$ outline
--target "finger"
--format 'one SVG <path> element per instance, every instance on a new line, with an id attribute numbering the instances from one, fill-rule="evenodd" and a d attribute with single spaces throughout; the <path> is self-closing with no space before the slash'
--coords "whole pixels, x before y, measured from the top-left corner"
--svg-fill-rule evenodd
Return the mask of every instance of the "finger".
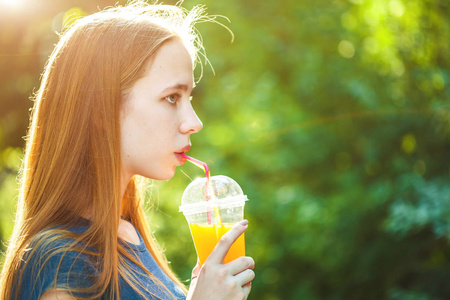
<path id="1" fill-rule="evenodd" d="M 192 271 L 192 274 L 191 279 L 197 278 L 200 272 L 200 266 L 198 262 L 197 264 Z"/>
<path id="2" fill-rule="evenodd" d="M 247 299 L 251 290 L 251 282 L 247 284 L 242 287 L 245 297 L 245 299 Z"/>
<path id="3" fill-rule="evenodd" d="M 244 256 L 236 259 L 228 263 L 229 268 L 231 274 L 234 275 L 238 274 L 247 269 L 254 269 L 255 265 L 253 258 Z"/>
<path id="4" fill-rule="evenodd" d="M 198 276 L 199 273 L 201 268 L 199 259 L 197 259 L 197 263 L 193 270 L 192 271 L 192 276 L 194 276 L 194 275 Z"/>
<path id="5" fill-rule="evenodd" d="M 228 251 L 231 246 L 237 239 L 242 233 L 244 233 L 248 226 L 248 220 L 244 220 L 232 227 L 228 232 L 223 235 L 210 255 L 207 259 L 207 261 L 211 261 L 215 263 L 222 263 Z"/>
<path id="6" fill-rule="evenodd" d="M 255 277 L 255 275 L 254 271 L 250 269 L 247 269 L 242 272 L 236 275 L 235 274 L 235 278 L 240 285 L 241 286 L 243 287 L 248 284 L 252 282 L 252 281 Z"/>

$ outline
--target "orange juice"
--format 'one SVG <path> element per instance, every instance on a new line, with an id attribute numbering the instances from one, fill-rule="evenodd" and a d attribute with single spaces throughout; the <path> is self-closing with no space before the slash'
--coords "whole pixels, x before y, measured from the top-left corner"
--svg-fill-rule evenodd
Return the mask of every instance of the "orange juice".
<path id="1" fill-rule="evenodd" d="M 190 228 L 193 239 L 199 260 L 201 265 L 202 265 L 215 247 L 219 240 L 226 232 L 232 228 L 234 224 L 189 224 Z M 245 256 L 245 245 L 244 234 L 242 234 L 233 244 L 230 248 L 224 260 L 224 263 L 227 263 L 241 256 Z"/>

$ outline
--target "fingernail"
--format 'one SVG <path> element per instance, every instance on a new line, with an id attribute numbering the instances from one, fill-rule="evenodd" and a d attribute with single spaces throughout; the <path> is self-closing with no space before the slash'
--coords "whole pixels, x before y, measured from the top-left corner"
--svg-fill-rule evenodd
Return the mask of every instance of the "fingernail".
<path id="1" fill-rule="evenodd" d="M 248 224 L 248 220 L 245 219 L 243 220 L 239 223 L 243 226 L 247 226 Z"/>

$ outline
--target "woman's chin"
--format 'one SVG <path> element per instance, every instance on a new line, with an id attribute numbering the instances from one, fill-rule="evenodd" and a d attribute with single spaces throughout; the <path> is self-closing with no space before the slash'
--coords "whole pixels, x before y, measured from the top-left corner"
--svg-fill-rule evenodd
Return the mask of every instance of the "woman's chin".
<path id="1" fill-rule="evenodd" d="M 163 173 L 163 172 L 156 174 L 142 174 L 142 176 L 153 180 L 164 181 L 172 179 L 175 174 L 175 168 L 173 168 L 173 170 L 168 171 Z"/>

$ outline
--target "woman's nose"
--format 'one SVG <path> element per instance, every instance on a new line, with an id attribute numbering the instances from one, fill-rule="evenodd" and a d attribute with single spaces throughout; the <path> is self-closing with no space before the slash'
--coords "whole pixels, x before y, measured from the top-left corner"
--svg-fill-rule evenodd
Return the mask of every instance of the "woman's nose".
<path id="1" fill-rule="evenodd" d="M 183 114 L 182 118 L 183 120 L 180 126 L 180 132 L 184 134 L 187 133 L 191 134 L 199 132 L 202 129 L 203 125 L 201 121 L 198 117 L 193 108 L 190 102 L 186 110 Z"/>

